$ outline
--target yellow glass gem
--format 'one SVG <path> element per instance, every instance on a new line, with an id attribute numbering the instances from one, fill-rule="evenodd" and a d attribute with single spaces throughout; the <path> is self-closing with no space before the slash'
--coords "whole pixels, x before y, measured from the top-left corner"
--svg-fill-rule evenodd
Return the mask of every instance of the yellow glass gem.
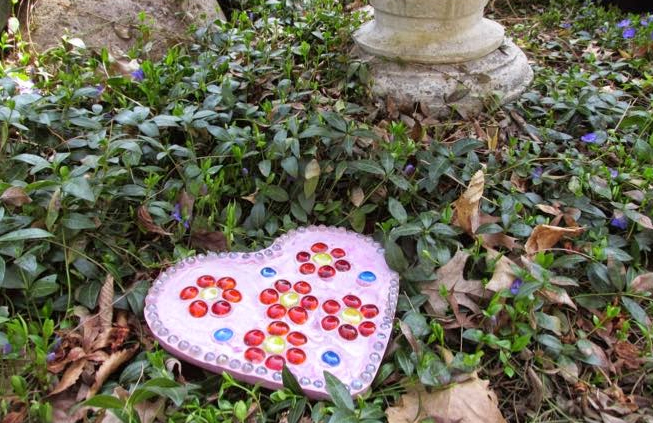
<path id="1" fill-rule="evenodd" d="M 208 300 L 212 300 L 218 297 L 220 292 L 219 292 L 218 288 L 214 287 L 210 287 L 208 288 L 202 289 L 199 295 L 201 299 Z"/>
<path id="2" fill-rule="evenodd" d="M 345 308 L 341 314 L 342 319 L 347 323 L 354 325 L 358 325 L 363 319 L 362 315 L 357 309 L 353 308 Z"/>
<path id="3" fill-rule="evenodd" d="M 327 253 L 318 253 L 313 256 L 313 261 L 317 264 L 321 266 L 323 266 L 328 265 L 332 263 L 332 257 Z"/>
<path id="4" fill-rule="evenodd" d="M 293 292 L 289 292 L 282 294 L 280 297 L 280 303 L 287 308 L 292 307 L 298 304 L 300 298 L 298 293 Z"/>
<path id="5" fill-rule="evenodd" d="M 271 336 L 267 337 L 263 344 L 263 349 L 267 352 L 273 354 L 279 354 L 283 352 L 285 348 L 285 342 L 283 338 L 278 336 Z"/>

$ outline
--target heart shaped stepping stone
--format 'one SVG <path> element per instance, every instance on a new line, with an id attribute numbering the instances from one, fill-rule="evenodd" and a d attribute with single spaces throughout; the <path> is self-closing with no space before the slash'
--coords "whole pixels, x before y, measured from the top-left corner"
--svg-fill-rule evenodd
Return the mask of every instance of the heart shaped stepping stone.
<path id="1" fill-rule="evenodd" d="M 310 226 L 281 236 L 270 248 L 254 253 L 210 253 L 189 258 L 166 270 L 155 281 L 146 298 L 145 316 L 147 323 L 162 346 L 173 355 L 214 372 L 227 372 L 237 379 L 274 389 L 282 387 L 281 371 L 286 364 L 309 397 L 328 398 L 323 373 L 325 369 L 341 380 L 354 396 L 368 389 L 377 371 L 390 337 L 399 289 L 398 275 L 386 265 L 381 245 L 370 238 L 341 228 Z"/>

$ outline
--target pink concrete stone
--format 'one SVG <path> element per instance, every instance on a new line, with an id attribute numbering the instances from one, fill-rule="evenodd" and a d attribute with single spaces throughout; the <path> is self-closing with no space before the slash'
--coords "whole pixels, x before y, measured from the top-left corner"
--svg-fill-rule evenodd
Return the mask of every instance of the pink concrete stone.
<path id="1" fill-rule="evenodd" d="M 189 258 L 168 269 L 157 278 L 146 297 L 145 320 L 161 345 L 173 355 L 214 372 L 227 372 L 237 379 L 275 389 L 282 387 L 280 371 L 285 363 L 295 376 L 307 395 L 314 398 L 327 398 L 323 371 L 330 372 L 343 382 L 354 396 L 367 390 L 375 376 L 390 338 L 399 287 L 398 276 L 386 264 L 381 245 L 369 238 L 342 228 L 315 226 L 292 231 L 276 240 L 270 248 L 254 253 L 212 253 Z"/>

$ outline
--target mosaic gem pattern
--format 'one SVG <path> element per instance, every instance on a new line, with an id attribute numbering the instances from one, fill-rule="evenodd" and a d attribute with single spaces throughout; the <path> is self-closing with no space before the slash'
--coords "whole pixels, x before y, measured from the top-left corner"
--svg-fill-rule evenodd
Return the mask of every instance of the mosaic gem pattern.
<path id="1" fill-rule="evenodd" d="M 296 377 L 307 395 L 313 398 L 327 398 L 323 373 L 326 369 L 346 384 L 353 396 L 365 392 L 372 382 L 390 338 L 399 289 L 398 276 L 386 265 L 381 246 L 370 238 L 341 228 L 313 226 L 292 231 L 276 240 L 270 248 L 254 253 L 212 253 L 189 258 L 162 273 L 155 281 L 146 298 L 145 316 L 147 323 L 160 344 L 173 355 L 214 372 L 228 372 L 237 379 L 274 389 L 282 387 L 280 372 L 285 364 Z"/>

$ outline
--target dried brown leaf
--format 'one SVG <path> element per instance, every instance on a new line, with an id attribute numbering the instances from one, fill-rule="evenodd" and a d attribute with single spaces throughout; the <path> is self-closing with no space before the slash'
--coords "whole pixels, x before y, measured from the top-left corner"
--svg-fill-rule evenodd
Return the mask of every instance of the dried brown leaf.
<path id="1" fill-rule="evenodd" d="M 540 290 L 540 294 L 547 300 L 551 303 L 556 304 L 563 305 L 567 305 L 573 309 L 577 311 L 577 307 L 571 298 L 568 294 L 565 289 L 560 288 L 556 287 L 546 288 Z"/>
<path id="2" fill-rule="evenodd" d="M 137 209 L 137 214 L 138 220 L 145 230 L 152 233 L 156 233 L 162 235 L 171 235 L 171 233 L 166 231 L 160 226 L 154 223 L 153 219 L 146 206 L 142 205 Z"/>
<path id="3" fill-rule="evenodd" d="M 511 237 L 503 233 L 495 233 L 493 234 L 484 234 L 478 235 L 481 239 L 483 246 L 487 248 L 494 248 L 498 246 L 503 247 L 511 251 L 522 247 L 517 241 L 517 238 Z"/>
<path id="4" fill-rule="evenodd" d="M 497 292 L 505 289 L 509 289 L 517 277 L 513 270 L 513 266 L 518 267 L 515 262 L 492 249 L 487 248 L 487 257 L 488 261 L 496 261 L 493 276 L 485 288 L 492 291 Z"/>
<path id="5" fill-rule="evenodd" d="M 584 231 L 584 228 L 568 228 L 546 225 L 537 225 L 534 229 L 525 245 L 525 249 L 527 254 L 531 255 L 543 250 L 551 248 L 564 236 L 574 237 L 580 234 Z"/>
<path id="6" fill-rule="evenodd" d="M 410 345 L 412 349 L 416 354 L 420 355 L 421 349 L 412 331 L 409 326 L 405 322 L 400 320 L 399 323 L 400 329 L 402 333 L 405 337 L 407 341 Z"/>
<path id="7" fill-rule="evenodd" d="M 195 198 L 187 193 L 185 190 L 182 190 L 178 198 L 178 203 L 180 204 L 181 214 L 184 218 L 190 219 L 193 213 L 193 210 Z"/>
<path id="8" fill-rule="evenodd" d="M 0 201 L 6 205 L 17 207 L 20 207 L 26 204 L 32 203 L 32 199 L 27 195 L 22 187 L 10 187 L 4 191 L 0 197 Z"/>
<path id="9" fill-rule="evenodd" d="M 363 203 L 365 196 L 364 191 L 358 185 L 351 190 L 350 195 L 350 200 L 355 207 L 360 207 Z"/>
<path id="10" fill-rule="evenodd" d="M 222 251 L 227 251 L 227 240 L 223 233 L 219 231 L 211 231 L 199 230 L 191 234 L 191 245 L 195 248 L 200 248 L 209 251 L 221 252 Z"/>
<path id="11" fill-rule="evenodd" d="M 419 121 L 415 121 L 414 125 L 412 127 L 410 134 L 410 138 L 414 140 L 415 142 L 419 143 L 423 140 L 424 132 L 421 124 Z"/>
<path id="12" fill-rule="evenodd" d="M 637 292 L 648 293 L 653 293 L 653 273 L 645 273 L 647 274 L 640 275 L 634 278 L 630 284 L 631 291 Z"/>
<path id="13" fill-rule="evenodd" d="M 65 371 L 56 387 L 49 394 L 49 396 L 55 395 L 60 393 L 64 391 L 75 384 L 79 378 L 88 360 L 82 359 L 73 362 Z"/>
<path id="14" fill-rule="evenodd" d="M 50 402 L 53 410 L 52 423 L 76 423 L 84 418 L 91 407 L 87 407 L 83 406 L 79 407 L 75 407 L 79 402 L 76 398 L 74 393 L 67 391 L 50 398 Z"/>
<path id="15" fill-rule="evenodd" d="M 455 209 L 453 219 L 453 224 L 460 227 L 469 234 L 474 234 L 480 224 L 480 218 L 479 207 L 484 188 L 485 180 L 483 170 L 479 170 L 474 175 L 470 181 L 467 190 L 463 193 L 459 199 L 454 202 Z"/>
<path id="16" fill-rule="evenodd" d="M 110 375 L 114 372 L 134 355 L 138 349 L 138 345 L 130 349 L 127 349 L 111 354 L 107 360 L 97 369 L 94 382 L 87 394 L 87 399 L 95 395 L 99 390 Z"/>
<path id="17" fill-rule="evenodd" d="M 433 419 L 437 422 L 486 423 L 506 423 L 498 408 L 497 398 L 493 391 L 488 388 L 489 382 L 474 377 L 464 382 L 453 385 L 445 389 L 427 392 L 423 386 L 419 385 L 409 389 L 407 393 L 403 395 L 397 405 L 386 410 L 387 419 L 389 423 L 409 423 L 418 422 L 428 418 Z"/>
<path id="18" fill-rule="evenodd" d="M 112 323 L 113 319 L 114 287 L 114 279 L 112 275 L 108 274 L 98 297 L 98 304 L 99 310 L 97 315 L 90 318 L 89 320 L 94 323 L 95 328 L 97 335 L 93 340 L 91 348 L 87 353 L 96 350 L 104 348 L 109 345 L 109 341 L 111 334 Z"/>

